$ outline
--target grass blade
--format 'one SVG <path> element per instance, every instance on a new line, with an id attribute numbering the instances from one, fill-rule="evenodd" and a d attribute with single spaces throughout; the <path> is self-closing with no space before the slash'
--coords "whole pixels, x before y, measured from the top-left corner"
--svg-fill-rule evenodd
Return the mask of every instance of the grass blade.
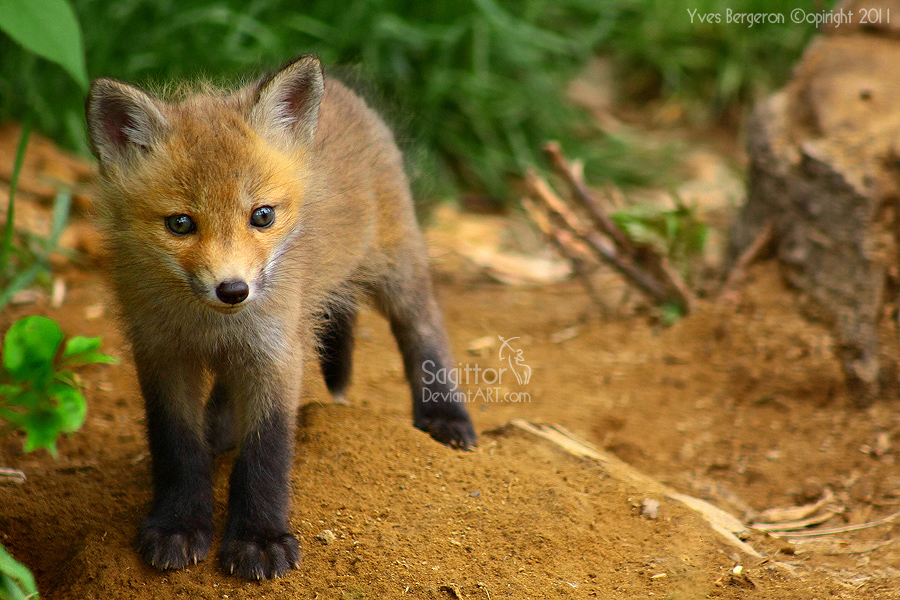
<path id="1" fill-rule="evenodd" d="M 49 260 L 50 254 L 55 250 L 57 246 L 68 219 L 71 206 L 71 191 L 62 189 L 57 192 L 54 202 L 51 228 L 51 232 L 46 244 L 46 253 L 45 260 Z"/>
<path id="2" fill-rule="evenodd" d="M 28 287 L 34 281 L 38 274 L 45 266 L 40 263 L 35 263 L 27 270 L 19 274 L 10 282 L 9 286 L 0 293 L 0 309 L 3 309 L 11 300 L 16 293 Z"/>
<path id="3" fill-rule="evenodd" d="M 13 171 L 11 175 L 9 193 L 6 224 L 4 228 L 2 243 L 0 246 L 0 277 L 5 277 L 7 270 L 7 264 L 11 251 L 14 232 L 14 197 L 19 177 L 24 160 L 25 153 L 30 135 L 31 125 L 31 120 L 27 119 L 22 128 L 17 148 Z"/>

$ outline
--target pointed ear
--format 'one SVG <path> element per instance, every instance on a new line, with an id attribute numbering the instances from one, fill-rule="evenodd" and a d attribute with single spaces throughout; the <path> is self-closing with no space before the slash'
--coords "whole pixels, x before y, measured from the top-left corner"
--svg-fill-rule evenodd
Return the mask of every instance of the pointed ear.
<path id="1" fill-rule="evenodd" d="M 86 115 L 92 151 L 102 165 L 127 163 L 133 158 L 149 151 L 169 133 L 169 124 L 161 109 L 163 105 L 138 88 L 110 79 L 100 79 L 92 82 L 86 102 Z"/>
<path id="2" fill-rule="evenodd" d="M 268 136 L 287 148 L 295 146 L 297 142 L 307 146 L 313 143 L 317 129 L 319 108 L 324 92 L 324 77 L 321 62 L 315 55 L 303 55 L 291 61 L 274 74 L 256 83 L 256 97 L 251 110 L 249 120 L 251 125 L 264 136 Z"/>

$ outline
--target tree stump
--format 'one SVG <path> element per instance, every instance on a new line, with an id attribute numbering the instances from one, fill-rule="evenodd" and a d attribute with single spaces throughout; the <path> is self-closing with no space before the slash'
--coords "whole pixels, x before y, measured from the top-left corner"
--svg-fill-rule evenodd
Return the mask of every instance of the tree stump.
<path id="1" fill-rule="evenodd" d="M 900 202 L 900 0 L 868 1 L 864 7 L 881 9 L 881 23 L 860 24 L 862 2 L 842 2 L 835 9 L 852 14 L 852 22 L 830 27 L 807 47 L 789 85 L 757 106 L 746 131 L 750 163 L 747 200 L 732 230 L 731 253 L 734 258 L 749 245 L 769 222 L 773 223 L 776 254 L 790 283 L 805 293 L 821 316 L 832 325 L 848 386 L 859 406 L 867 406 L 879 394 L 882 376 L 879 324 L 886 302 L 896 300 L 898 256 L 898 206 Z"/>

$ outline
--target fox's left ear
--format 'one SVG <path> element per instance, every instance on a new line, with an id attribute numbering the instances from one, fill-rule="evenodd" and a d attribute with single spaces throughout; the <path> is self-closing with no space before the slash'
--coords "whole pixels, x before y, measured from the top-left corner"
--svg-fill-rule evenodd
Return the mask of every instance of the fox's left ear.
<path id="1" fill-rule="evenodd" d="M 304 145 L 311 145 L 314 141 L 317 128 L 319 107 L 324 91 L 324 78 L 321 62 L 315 55 L 303 55 L 291 61 L 274 74 L 256 83 L 256 97 L 249 116 L 250 124 L 261 133 L 272 136 L 287 147 L 294 147 L 297 141 Z"/>

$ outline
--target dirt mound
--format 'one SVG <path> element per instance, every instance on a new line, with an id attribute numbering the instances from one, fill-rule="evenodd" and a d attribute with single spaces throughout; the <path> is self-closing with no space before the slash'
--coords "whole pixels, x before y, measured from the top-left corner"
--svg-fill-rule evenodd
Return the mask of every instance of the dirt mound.
<path id="1" fill-rule="evenodd" d="M 597 463 L 574 458 L 512 428 L 486 433 L 477 452 L 460 453 L 442 447 L 408 425 L 406 419 L 380 415 L 369 409 L 310 403 L 301 410 L 293 475 L 294 507 L 292 521 L 305 552 L 301 571 L 279 581 L 249 584 L 221 573 L 212 559 L 181 572 L 160 573 L 143 565 L 132 548 L 135 528 L 149 500 L 149 474 L 145 460 L 138 464 L 128 453 L 83 467 L 61 467 L 44 460 L 45 471 L 30 470 L 31 478 L 25 486 L 1 488 L 0 528 L 7 533 L 5 541 L 17 555 L 38 568 L 37 574 L 47 598 L 288 598 L 324 595 L 365 598 L 409 597 L 548 597 L 599 594 L 613 590 L 638 598 L 664 590 L 690 597 L 705 595 L 716 586 L 711 574 L 726 575 L 734 564 L 723 545 L 696 514 L 666 499 L 656 520 L 642 517 L 638 508 L 647 491 L 610 478 Z M 226 456 L 216 473 L 216 502 L 224 507 L 229 466 Z"/>
<path id="2" fill-rule="evenodd" d="M 170 598 L 570 598 L 898 598 L 900 519 L 900 421 L 895 390 L 883 390 L 870 409 L 858 410 L 847 393 L 829 329 L 802 317 L 802 297 L 785 287 L 775 263 L 758 264 L 731 304 L 703 301 L 695 314 L 664 330 L 612 274 L 604 286 L 605 312 L 599 317 L 577 282 L 565 281 L 529 288 L 494 283 L 536 263 L 516 255 L 499 278 L 495 255 L 476 247 L 492 231 L 501 239 L 527 240 L 519 224 L 502 218 L 450 215 L 451 225 L 432 238 L 435 279 L 460 368 L 509 369 L 500 382 L 468 381 L 473 419 L 482 437 L 477 451 L 453 452 L 412 428 L 403 366 L 385 321 L 370 313 L 361 314 L 350 407 L 330 405 L 316 368 L 309 368 L 297 432 L 292 523 L 305 552 L 301 570 L 274 582 L 248 583 L 220 573 L 213 558 L 183 572 L 158 572 L 140 563 L 132 543 L 152 495 L 143 414 L 132 365 L 107 306 L 98 268 L 86 272 L 63 260 L 54 271 L 64 295 L 31 294 L 0 314 L 0 331 L 24 314 L 51 315 L 71 335 L 103 335 L 105 351 L 124 359 L 121 365 L 96 367 L 81 373 L 90 406 L 85 428 L 60 443 L 58 461 L 43 452 L 23 456 L 21 437 L 0 439 L 0 465 L 23 470 L 29 477 L 23 485 L 0 479 L 0 542 L 35 572 L 44 598 Z M 761 557 L 738 549 L 659 484 L 707 500 L 748 522 L 762 511 L 829 498 L 830 519 L 796 535 L 775 538 L 753 530 L 746 541 Z M 624 476 L 607 461 L 575 456 L 539 437 L 505 425 L 516 419 L 557 424 L 656 479 Z M 221 533 L 230 456 L 225 455 L 216 470 L 217 528 Z M 885 323 L 880 331 L 886 363 L 897 364 L 896 333 Z M 77 218 L 74 245 L 91 250 L 89 223 Z M 47 199 L 36 192 L 22 194 L 22 207 L 33 201 L 36 216 L 48 212 Z M 470 231 L 475 249 L 459 250 L 461 231 Z M 528 383 L 509 376 L 516 367 L 528 366 Z M 522 353 L 502 358 L 503 340 Z"/>
<path id="3" fill-rule="evenodd" d="M 809 598 L 812 585 L 822 595 L 843 590 L 846 564 L 824 564 L 801 548 L 778 554 L 784 543 L 754 534 L 749 543 L 771 558 L 757 559 L 737 551 L 692 510 L 641 485 L 617 479 L 597 461 L 574 457 L 532 435 L 499 426 L 516 417 L 561 422 L 583 436 L 612 449 L 685 492 L 696 493 L 709 480 L 760 508 L 792 502 L 791 491 L 804 481 L 797 471 L 826 484 L 848 468 L 829 455 L 786 447 L 780 463 L 761 457 L 777 439 L 791 441 L 784 429 L 791 413 L 823 412 L 827 420 L 861 420 L 853 436 L 872 419 L 834 400 L 798 398 L 825 361 L 825 381 L 832 385 L 838 367 L 828 350 L 802 352 L 791 360 L 812 366 L 788 375 L 760 356 L 776 357 L 799 339 L 814 345 L 824 332 L 783 311 L 792 304 L 774 275 L 756 282 L 738 315 L 707 311 L 666 331 L 653 331 L 639 316 L 577 324 L 584 301 L 576 284 L 527 291 L 443 273 L 441 290 L 461 362 L 497 366 L 494 354 L 473 357 L 464 347 L 487 330 L 520 337 L 528 363 L 534 367 L 530 403 L 479 402 L 471 407 L 482 438 L 477 452 L 461 453 L 442 447 L 409 425 L 407 389 L 388 328 L 375 314 L 362 315 L 352 407 L 318 404 L 327 396 L 313 368 L 307 387 L 308 402 L 299 415 L 292 521 L 305 555 L 300 571 L 274 582 L 247 583 L 221 573 L 212 558 L 183 572 L 158 572 L 143 565 L 132 548 L 135 532 L 150 500 L 150 479 L 140 402 L 130 364 L 98 368 L 84 374 L 91 408 L 86 428 L 60 444 L 61 459 L 19 453 L 19 439 L 7 439 L 0 449 L 0 462 L 27 472 L 26 484 L 0 486 L 0 539 L 15 555 L 33 568 L 46 598 L 261 598 L 328 597 L 512 598 L 593 597 L 741 597 L 752 587 L 761 598 Z M 106 350 L 127 357 L 117 333 L 105 316 L 86 321 L 84 313 L 95 314 L 104 294 L 96 276 L 74 274 L 66 304 L 58 310 L 40 306 L 71 332 L 105 335 Z M 893 555 L 887 547 L 878 568 L 851 573 L 869 583 L 857 597 L 877 597 Z M 221 458 L 216 474 L 217 528 L 221 532 L 230 456 Z M 548 341 L 553 332 L 575 323 L 576 337 L 560 343 Z M 783 331 L 777 332 L 756 303 L 766 298 Z M 657 519 L 640 514 L 647 498 L 661 502 Z M 713 400 L 725 388 L 741 398 L 727 404 Z M 723 443 L 744 450 L 708 456 Z M 852 448 L 856 461 L 884 465 Z M 840 431 L 819 431 L 842 445 Z M 757 419 L 780 424 L 776 430 L 758 426 Z M 886 499 L 890 483 L 871 497 Z M 10 322 L 23 307 L 2 316 Z M 749 434 L 754 445 L 734 439 Z M 813 471 L 809 457 L 824 462 Z M 745 423 L 735 428 L 736 409 Z"/>

